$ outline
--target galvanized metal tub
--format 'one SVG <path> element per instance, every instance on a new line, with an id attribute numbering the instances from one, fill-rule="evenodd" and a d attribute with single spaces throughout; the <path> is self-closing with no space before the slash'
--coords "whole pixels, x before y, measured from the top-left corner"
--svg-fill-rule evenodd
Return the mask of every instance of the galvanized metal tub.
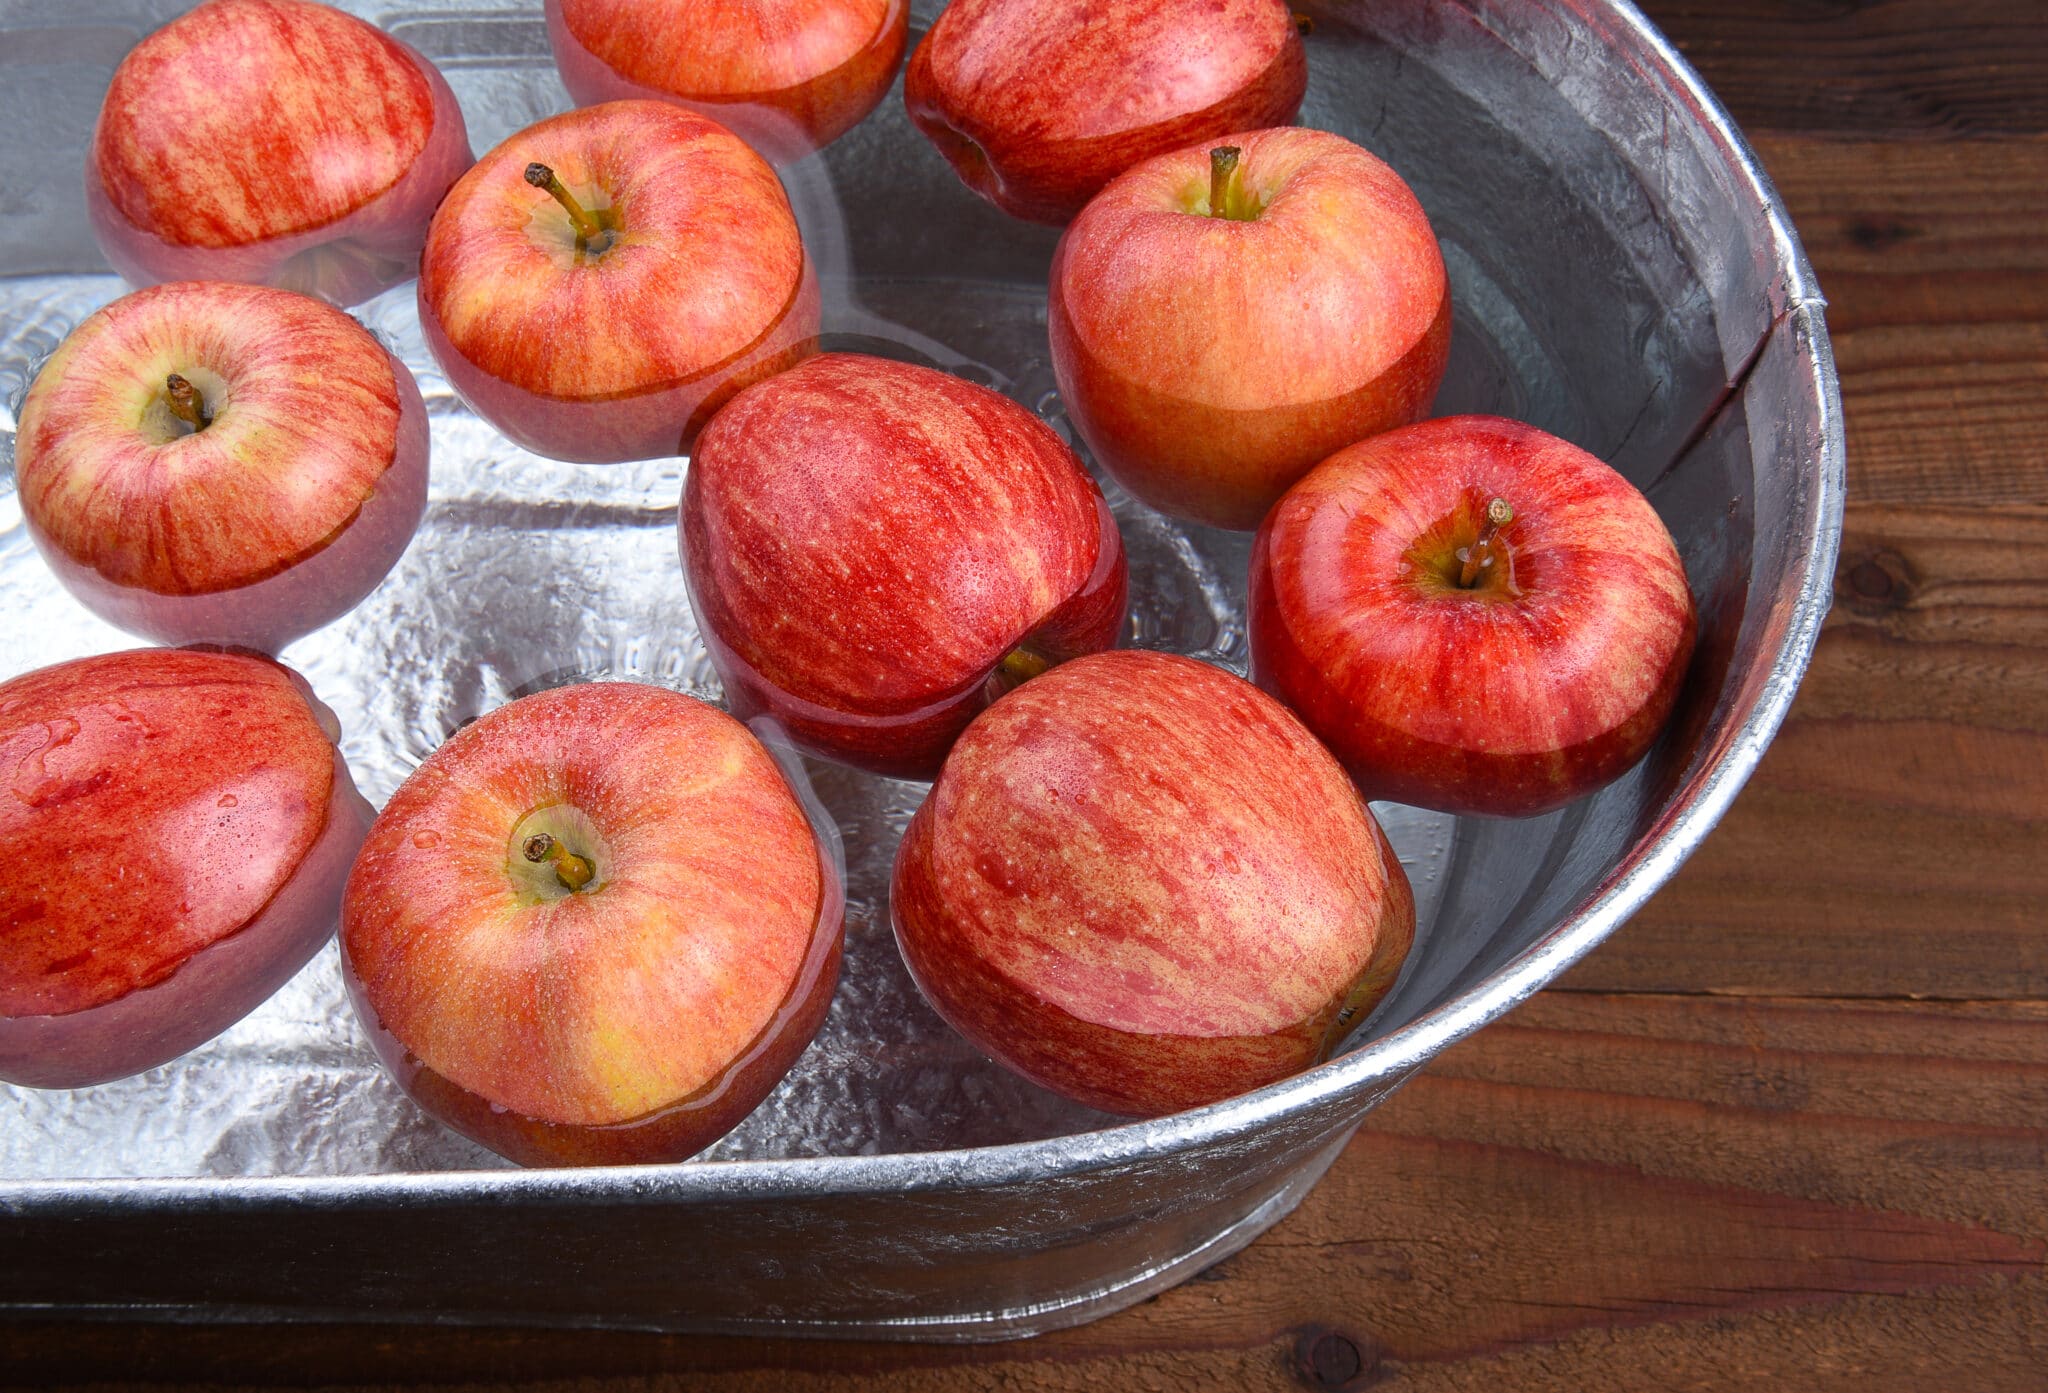
<path id="1" fill-rule="evenodd" d="M 1818 290 L 1769 180 L 1713 96 L 1633 7 L 1592 0 L 1399 0 L 1311 5 L 1311 89 L 1302 120 L 1361 140 L 1410 179 L 1443 238 L 1459 315 L 1441 411 L 1488 410 L 1529 419 L 1604 456 L 1645 489 L 1678 539 L 1702 612 L 1701 648 L 1671 731 L 1641 767 L 1588 801 L 1531 822 L 1467 822 L 1383 808 L 1422 901 L 1422 936 L 1398 989 L 1336 1060 L 1282 1084 L 1199 1112 L 1123 1126 L 1018 1083 L 965 1048 L 911 994 L 887 935 L 887 860 L 921 789 L 812 766 L 819 793 L 845 831 L 850 867 L 848 973 L 825 1033 L 783 1089 L 709 1159 L 676 1166 L 572 1172 L 513 1172 L 419 1120 L 377 1075 L 322 957 L 262 1013 L 194 1056 L 127 1084 L 57 1096 L 0 1090 L 0 1311 L 202 1320 L 468 1321 L 974 1340 L 1080 1323 L 1140 1299 L 1240 1247 L 1287 1212 L 1328 1166 L 1363 1115 L 1444 1046 L 1504 1013 L 1614 931 L 1672 873 L 1724 813 L 1784 717 L 1826 609 L 1844 493 L 1840 404 Z M 378 799 L 456 724 L 518 691 L 600 672 L 716 691 L 685 607 L 669 534 L 681 462 L 581 471 L 520 455 L 467 415 L 432 369 L 404 288 L 359 311 L 417 370 L 435 416 L 435 484 L 426 525 L 397 572 L 356 614 L 285 652 L 342 714 L 358 779 Z M 785 177 L 825 276 L 832 341 L 931 361 L 999 386 L 1061 425 L 1043 342 L 1043 275 L 1056 237 L 975 203 L 909 127 L 894 93 L 865 125 Z M 79 317 L 119 292 L 87 240 L 78 172 L 100 94 L 122 51 L 182 5 L 131 0 L 0 0 L 0 119 L 20 136 L 1 151 L 0 396 L 16 404 L 35 363 Z M 561 105 L 537 6 L 420 0 L 400 10 L 358 0 L 344 6 L 384 24 L 440 63 L 463 102 L 478 150 Z M 1244 537 L 1169 524 L 1112 490 L 1140 592 L 1132 639 L 1243 668 Z M 0 677 L 76 653 L 130 646 L 57 593 L 25 539 L 9 476 L 0 489 Z"/>

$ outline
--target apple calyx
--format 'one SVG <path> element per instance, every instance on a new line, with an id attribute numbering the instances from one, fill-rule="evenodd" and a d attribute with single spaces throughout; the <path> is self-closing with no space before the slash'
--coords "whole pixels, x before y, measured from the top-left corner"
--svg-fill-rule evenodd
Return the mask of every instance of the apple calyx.
<path id="1" fill-rule="evenodd" d="M 589 860 L 570 851 L 548 833 L 538 833 L 526 839 L 521 852 L 527 861 L 533 863 L 551 862 L 558 880 L 564 888 L 571 892 L 580 891 L 591 882 L 595 874 L 595 869 Z"/>
<path id="2" fill-rule="evenodd" d="M 1211 173 L 1208 216 L 1241 221 L 1256 220 L 1262 207 L 1244 188 L 1241 167 L 1242 149 L 1232 146 L 1215 147 L 1210 151 Z"/>
<path id="3" fill-rule="evenodd" d="M 542 162 L 528 163 L 524 173 L 525 182 L 549 193 L 566 211 L 576 232 L 576 245 L 579 253 L 598 255 L 610 249 L 615 240 L 615 234 L 599 217 L 583 207 L 550 167 Z"/>
<path id="4" fill-rule="evenodd" d="M 187 433 L 197 433 L 212 423 L 212 415 L 202 396 L 189 380 L 174 371 L 167 376 L 165 386 L 165 400 L 171 415 L 188 428 Z"/>
<path id="5" fill-rule="evenodd" d="M 1468 590 L 1473 589 L 1486 569 L 1495 564 L 1494 547 L 1498 530 L 1513 521 L 1514 515 L 1512 508 L 1503 498 L 1495 497 L 1488 503 L 1484 523 L 1476 540 L 1468 547 L 1457 552 L 1462 565 L 1457 578 L 1458 588 Z"/>

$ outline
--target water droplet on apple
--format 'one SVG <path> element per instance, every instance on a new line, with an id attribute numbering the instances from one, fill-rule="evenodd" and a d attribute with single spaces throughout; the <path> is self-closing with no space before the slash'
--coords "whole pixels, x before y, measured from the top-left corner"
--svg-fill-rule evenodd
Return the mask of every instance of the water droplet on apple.
<path id="1" fill-rule="evenodd" d="M 92 791 L 109 777 L 106 770 L 89 768 L 73 770 L 64 762 L 54 771 L 47 766 L 50 756 L 70 744 L 81 730 L 80 723 L 66 715 L 43 723 L 44 742 L 38 747 L 30 750 L 17 763 L 11 779 L 11 788 L 15 797 L 33 808 L 49 801 L 79 796 Z"/>
<path id="2" fill-rule="evenodd" d="M 423 830 L 414 833 L 412 839 L 413 845 L 417 848 L 424 850 L 431 849 L 438 845 L 438 834 L 428 830 Z"/>
<path id="3" fill-rule="evenodd" d="M 217 807 L 224 809 L 235 808 L 238 804 L 238 797 L 231 793 L 223 793 L 217 801 Z"/>

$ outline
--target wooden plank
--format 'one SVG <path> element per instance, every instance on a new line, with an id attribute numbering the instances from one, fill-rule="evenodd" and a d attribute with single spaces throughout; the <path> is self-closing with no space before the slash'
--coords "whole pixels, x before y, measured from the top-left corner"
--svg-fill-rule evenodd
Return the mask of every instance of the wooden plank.
<path id="1" fill-rule="evenodd" d="M 2008 730 L 2037 730 L 2048 706 L 2034 659 L 2048 647 L 2048 508 L 2011 509 L 1872 506 L 1852 498 L 1837 570 L 1835 605 L 1827 621 L 1826 639 L 1859 659 L 1816 690 L 1806 709 L 1812 716 L 1832 718 L 1864 714 L 1883 719 L 1933 719 L 1960 714 L 1968 724 Z"/>
<path id="2" fill-rule="evenodd" d="M 1853 330 L 1836 339 L 1848 441 L 1850 498 L 1862 503 L 1991 504 L 2048 504 L 2048 319 L 2028 323 L 1956 325 L 1941 323 Z"/>
<path id="3" fill-rule="evenodd" d="M 1709 1388 L 1713 1370 L 1750 1365 L 1768 1387 L 1848 1387 L 1808 1367 L 1803 1344 L 1869 1345 L 1875 1310 L 1909 1326 L 1926 1314 L 1913 1308 L 1929 1293 L 1956 1293 L 1976 1320 L 2014 1302 L 2015 1287 L 2040 1293 L 2041 1242 L 1977 1226 L 1793 1200 L 1768 1192 L 1647 1175 L 1624 1167 L 1563 1160 L 1543 1150 L 1382 1132 L 1361 1139 L 1362 1161 L 1318 1193 L 1324 1203 L 1266 1245 L 1233 1260 L 1238 1286 L 1264 1292 L 1267 1327 L 1341 1331 L 1395 1387 L 1514 1386 L 1513 1367 L 1542 1369 L 1546 1386 L 1655 1385 L 1638 1371 L 1655 1360 Z M 1534 1101 L 1557 1121 L 1604 1122 L 1620 1108 L 1606 1095 L 1591 1099 L 1595 1114 L 1554 1093 Z M 1916 1358 L 1921 1378 L 1941 1368 L 1960 1377 L 1956 1350 Z M 1324 1288 L 1354 1294 L 1342 1305 L 1283 1273 L 1307 1269 Z M 1346 1205 L 1353 1216 L 1334 1237 L 1314 1232 L 1335 1210 Z M 1977 1352 L 1986 1369 L 2012 1367 L 2010 1351 L 1987 1347 Z"/>
<path id="4" fill-rule="evenodd" d="M 1505 1022 L 1458 1045 L 1366 1125 L 1415 1137 L 1527 1149 L 1549 1157 L 1863 1212 L 1884 1212 L 2038 1239 L 2048 1230 L 2048 1003 L 1854 1003 L 1773 999 L 1725 1002 L 1684 997 L 1610 997 L 1549 993 Z M 1609 1120 L 1588 1127 L 1589 1110 L 1603 1111 Z"/>
<path id="5" fill-rule="evenodd" d="M 1828 320 L 1836 333 L 1899 325 L 2009 323 L 2048 319 L 2048 170 L 2048 140 L 1961 142 L 1822 140 L 1765 134 L 1756 138 L 1756 150 L 1784 200 L 1829 301 Z"/>
<path id="6" fill-rule="evenodd" d="M 1861 503 L 2048 504 L 2048 235 L 2048 141 L 1916 143 L 1765 138 L 1758 150 L 1792 214 L 1829 304 L 1827 315 L 1841 371 L 1848 440 L 1850 497 Z"/>
<path id="7" fill-rule="evenodd" d="M 1838 0 L 1834 3 L 1788 3 L 1784 0 L 1644 0 L 1642 7 L 1706 79 L 1740 122 L 1753 129 L 1809 133 L 1933 137 L 2024 135 L 2048 130 L 2048 87 L 2039 77 L 2048 67 L 2048 31 L 2035 4 L 2005 0 Z"/>

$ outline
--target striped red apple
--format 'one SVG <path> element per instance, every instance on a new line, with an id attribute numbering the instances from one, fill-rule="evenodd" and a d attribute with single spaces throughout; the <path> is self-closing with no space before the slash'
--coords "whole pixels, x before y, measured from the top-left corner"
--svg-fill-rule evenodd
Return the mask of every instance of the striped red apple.
<path id="1" fill-rule="evenodd" d="M 952 0 L 912 55 L 904 90 L 909 115 L 970 189 L 1014 216 L 1055 225 L 1069 221 L 1110 180 L 1138 163 L 1190 143 L 1292 121 L 1305 93 L 1308 65 L 1293 17 L 1283 0 Z"/>
<path id="2" fill-rule="evenodd" d="M 335 746 L 339 728 L 300 677 L 267 659 L 215 651 L 148 649 L 67 662 L 0 683 L 0 766 L 9 790 L 0 802 L 0 939 L 0 1081 L 65 1089 L 109 1081 L 160 1065 L 200 1045 L 259 1005 L 302 966 L 332 935 L 343 884 L 371 816 Z"/>
<path id="3" fill-rule="evenodd" d="M 426 342 L 455 390 L 482 417 L 522 447 L 563 460 L 602 462 L 680 455 L 717 407 L 739 388 L 772 375 L 813 351 L 819 324 L 819 289 L 787 199 L 770 165 L 722 125 L 668 102 L 616 101 L 551 117 L 515 134 L 482 158 L 453 188 L 435 215 L 422 259 L 417 301 Z"/>
<path id="4" fill-rule="evenodd" d="M 779 165 L 819 150 L 859 122 L 879 103 L 893 79 L 906 47 L 909 0 L 546 0 L 546 18 L 557 67 L 572 97 L 581 105 L 631 98 L 667 99 L 715 119 Z"/>
<path id="5" fill-rule="evenodd" d="M 1049 274 L 1049 329 L 1054 370 L 1071 419 L 1098 462 L 1138 498 L 1171 515 L 1209 525 L 1250 530 L 1287 487 L 1333 451 L 1373 433 L 1411 423 L 1426 414 L 1446 369 L 1451 321 L 1449 286 L 1437 241 L 1420 204 L 1400 176 L 1370 153 L 1333 133 L 1291 128 L 1235 134 L 1225 144 L 1190 146 L 1140 165 L 1103 190 L 1065 231 Z"/>
<path id="6" fill-rule="evenodd" d="M 1554 809 L 1615 779 L 1642 758 L 1671 714 L 1694 647 L 1697 621 L 1681 558 L 1654 508 L 1627 480 L 1589 453 L 1524 423 L 1464 415 L 1381 435 L 1337 453 L 1290 490 L 1259 529 L 1251 561 L 1249 618 L 1254 677 L 1294 709 L 1346 765 L 1368 796 L 1469 814 L 1526 815 Z"/>
<path id="7" fill-rule="evenodd" d="M 82 321 L 44 365 L 23 402 L 16 445 L 16 482 L 29 533 L 61 581 L 89 609 L 122 628 L 168 643 L 213 642 L 271 652 L 349 611 L 381 581 L 407 546 L 425 510 L 429 448 L 427 415 L 411 373 L 363 327 L 330 304 L 281 289 L 222 282 L 181 282 L 152 287 L 118 299 Z"/>
<path id="8" fill-rule="evenodd" d="M 414 276 L 433 208 L 472 160 L 462 113 L 441 74 L 416 51 L 348 13 L 306 0 L 210 0 L 147 36 L 117 67 L 99 116 L 86 169 L 87 206 L 99 246 L 117 271 L 136 286 L 188 278 L 279 284 L 349 306 Z"/>
<path id="9" fill-rule="evenodd" d="M 813 1038 L 830 1002 L 840 959 L 844 896 L 836 857 L 775 760 L 748 729 L 703 701 L 650 685 L 610 682 L 555 689 L 513 702 L 460 729 L 404 783 L 378 818 L 348 879 L 340 932 L 345 982 L 380 1058 L 404 1090 L 432 1115 L 487 1147 L 526 1165 L 679 1161 L 726 1133 L 768 1094 Z"/>
<path id="10" fill-rule="evenodd" d="M 735 397 L 701 436 L 685 485 L 679 524 L 691 603 L 734 711 L 772 714 L 812 753 L 896 777 L 930 778 L 961 728 L 999 692 L 1054 663 L 1115 644 L 1124 623 L 1129 586 L 1122 540 L 1101 493 L 1065 441 L 1029 411 L 993 391 L 932 369 L 862 355 L 825 354 Z"/>
<path id="11" fill-rule="evenodd" d="M 999 1062 L 1064 1095 L 1112 1112 L 1151 1116 L 1208 1104 L 1275 1082 L 1324 1059 L 1390 990 L 1414 938 L 1415 908 L 1404 872 L 1372 815 L 1339 766 L 1292 714 L 1246 681 L 1178 655 L 1123 651 L 1083 657 L 1039 677 L 991 706 L 962 735 L 899 846 L 890 898 L 898 941 L 917 984 L 942 1016 Z"/>

